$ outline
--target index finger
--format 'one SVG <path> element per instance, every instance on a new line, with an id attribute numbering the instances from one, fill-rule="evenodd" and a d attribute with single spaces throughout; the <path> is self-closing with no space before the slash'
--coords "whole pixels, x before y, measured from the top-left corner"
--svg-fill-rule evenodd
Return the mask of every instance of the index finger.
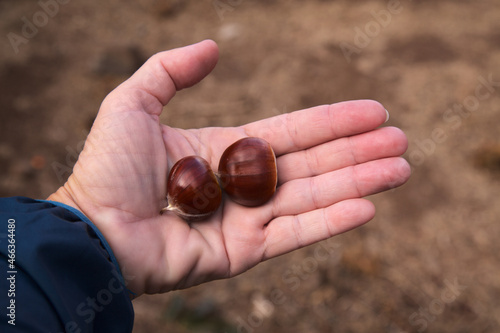
<path id="1" fill-rule="evenodd" d="M 388 113 L 380 103 L 370 100 L 357 100 L 319 106 L 269 118 L 244 125 L 243 129 L 247 135 L 263 138 L 271 144 L 276 154 L 280 155 L 312 147 L 332 140 L 373 130 L 388 120 Z"/>

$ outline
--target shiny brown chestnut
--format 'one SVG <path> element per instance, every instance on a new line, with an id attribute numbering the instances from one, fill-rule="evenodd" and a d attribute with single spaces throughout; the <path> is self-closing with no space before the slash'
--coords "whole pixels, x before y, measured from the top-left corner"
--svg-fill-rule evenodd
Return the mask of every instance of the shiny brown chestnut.
<path id="1" fill-rule="evenodd" d="M 222 192 L 216 177 L 207 161 L 201 157 L 197 156 L 188 156 L 179 160 L 172 168 L 168 176 L 167 183 L 167 196 L 168 206 L 162 209 L 161 214 L 165 211 L 172 211 L 187 221 L 199 221 L 207 218 L 217 210 L 222 200 Z"/>
<path id="2" fill-rule="evenodd" d="M 227 194 L 232 200 L 241 205 L 253 207 L 261 205 L 268 201 L 273 195 L 276 189 L 277 183 L 277 170 L 275 154 L 270 144 L 266 141 L 262 139 L 254 137 L 247 137 L 237 141 L 227 148 L 222 155 L 219 163 L 218 172 L 219 182 Z"/>

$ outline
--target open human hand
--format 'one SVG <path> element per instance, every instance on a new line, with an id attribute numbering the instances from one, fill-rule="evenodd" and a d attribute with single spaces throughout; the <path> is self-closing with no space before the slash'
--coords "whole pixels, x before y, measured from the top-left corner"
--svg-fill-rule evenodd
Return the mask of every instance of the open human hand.
<path id="1" fill-rule="evenodd" d="M 218 58 L 218 48 L 212 40 L 154 55 L 130 78 L 108 95 L 103 102 L 84 147 L 67 182 L 48 198 L 77 208 L 95 224 L 107 240 L 124 272 L 128 288 L 136 294 L 165 292 L 185 288 L 211 280 L 236 276 L 263 261 L 328 238 L 356 227 L 372 219 L 375 212 L 373 204 L 362 197 L 396 187 L 406 182 L 410 175 L 410 166 L 400 156 L 407 149 L 407 140 L 402 131 L 391 127 L 378 128 L 386 121 L 386 111 L 379 103 L 365 100 L 326 105 L 282 115 L 241 126 L 228 128 L 178 129 L 159 123 L 163 108 L 174 96 L 176 91 L 196 84 L 214 68 Z M 224 149 L 237 140 L 247 136 L 261 137 L 271 144 L 277 156 L 278 188 L 272 199 L 262 206 L 251 208 L 241 206 L 226 198 L 217 212 L 206 221 L 187 223 L 172 213 L 159 215 L 165 204 L 167 172 L 177 160 L 188 155 L 198 155 L 206 159 L 215 171 Z"/>

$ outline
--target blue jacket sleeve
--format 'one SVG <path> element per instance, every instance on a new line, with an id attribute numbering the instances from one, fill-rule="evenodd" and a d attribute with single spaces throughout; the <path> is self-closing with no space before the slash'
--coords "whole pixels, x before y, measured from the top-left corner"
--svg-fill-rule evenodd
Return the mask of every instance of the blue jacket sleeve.
<path id="1" fill-rule="evenodd" d="M 134 314 L 131 301 L 118 265 L 108 244 L 97 228 L 79 211 L 59 203 L 18 197 L 0 199 L 0 332 L 48 332 L 55 333 L 64 332 L 73 333 L 96 332 L 132 332 Z"/>

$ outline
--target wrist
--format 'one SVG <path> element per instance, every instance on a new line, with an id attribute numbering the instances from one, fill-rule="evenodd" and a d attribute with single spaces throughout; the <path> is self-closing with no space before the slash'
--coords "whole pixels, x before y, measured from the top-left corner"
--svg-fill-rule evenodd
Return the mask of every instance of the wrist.
<path id="1" fill-rule="evenodd" d="M 71 193 L 71 189 L 70 191 L 67 187 L 68 182 L 62 186 L 55 192 L 48 196 L 46 200 L 52 201 L 59 202 L 76 209 L 85 215 L 82 210 L 79 206 L 74 199 L 73 195 Z"/>

